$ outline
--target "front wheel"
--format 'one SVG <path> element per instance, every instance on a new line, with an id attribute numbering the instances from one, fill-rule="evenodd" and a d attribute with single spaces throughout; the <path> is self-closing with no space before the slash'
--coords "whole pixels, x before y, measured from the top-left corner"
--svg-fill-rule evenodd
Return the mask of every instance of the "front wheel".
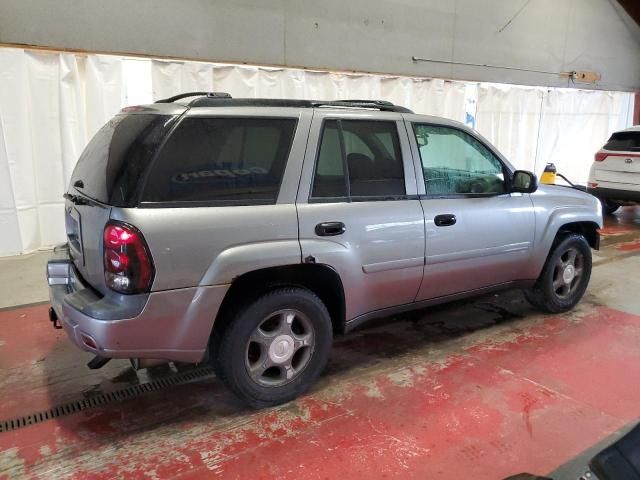
<path id="1" fill-rule="evenodd" d="M 216 371 L 227 386 L 245 403 L 255 408 L 271 406 L 290 401 L 306 391 L 317 378 L 326 365 L 332 344 L 332 326 L 330 317 L 324 304 L 316 295 L 306 289 L 296 288 L 279 288 L 260 297 L 238 313 L 226 328 L 220 333 L 221 337 L 215 344 L 219 351 L 213 353 Z"/>
<path id="2" fill-rule="evenodd" d="M 590 278 L 592 266 L 592 260 L 590 247 L 583 235 L 569 234 L 555 244 L 534 287 L 524 292 L 526 298 L 535 308 L 551 313 L 558 313 L 570 310 L 578 303 L 586 291 Z"/>

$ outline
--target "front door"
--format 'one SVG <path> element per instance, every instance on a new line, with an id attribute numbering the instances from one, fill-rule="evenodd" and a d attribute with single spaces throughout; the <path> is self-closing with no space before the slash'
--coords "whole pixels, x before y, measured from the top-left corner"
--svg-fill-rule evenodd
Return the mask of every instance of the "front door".
<path id="1" fill-rule="evenodd" d="M 417 195 L 415 175 L 407 134 L 400 115 L 396 113 L 377 113 L 374 121 L 367 112 L 336 112 L 316 110 L 312 124 L 307 150 L 298 200 L 299 232 L 303 259 L 329 265 L 337 271 L 341 278 L 345 293 L 347 321 L 371 311 L 413 302 L 420 286 L 424 263 L 424 218 Z"/>
<path id="2" fill-rule="evenodd" d="M 425 216 L 426 242 L 426 260 L 424 278 L 417 300 L 424 300 L 501 284 L 522 279 L 522 271 L 530 257 L 534 236 L 534 209 L 528 194 L 508 193 L 506 179 L 511 173 L 509 168 L 478 138 L 457 127 L 408 122 L 407 126 L 414 148 L 420 161 L 418 171 L 424 176 L 425 194 L 421 201 Z"/>

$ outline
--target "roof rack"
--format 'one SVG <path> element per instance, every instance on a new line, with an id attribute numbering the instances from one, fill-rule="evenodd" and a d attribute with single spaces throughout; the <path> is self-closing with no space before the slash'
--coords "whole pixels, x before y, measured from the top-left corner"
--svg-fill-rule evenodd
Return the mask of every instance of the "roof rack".
<path id="1" fill-rule="evenodd" d="M 190 92 L 173 96 L 165 99 L 159 100 L 155 103 L 172 103 L 183 98 L 198 97 L 188 103 L 190 107 L 276 107 L 311 108 L 323 107 L 373 109 L 384 111 L 406 113 L 413 113 L 410 109 L 395 105 L 391 102 L 380 100 L 367 100 L 363 99 L 327 101 L 317 100 L 282 99 L 250 98 L 232 98 L 231 95 L 225 92 Z"/>
<path id="2" fill-rule="evenodd" d="M 172 103 L 178 100 L 185 98 L 200 96 L 204 96 L 208 98 L 232 98 L 231 95 L 225 92 L 189 92 L 176 95 L 165 99 L 158 100 L 154 103 Z"/>
<path id="3" fill-rule="evenodd" d="M 405 107 L 395 105 L 391 102 L 379 100 L 338 100 L 334 101 L 311 101 L 314 107 L 331 107 L 354 108 L 376 109 L 382 111 L 406 113 L 413 113 L 411 110 Z"/>

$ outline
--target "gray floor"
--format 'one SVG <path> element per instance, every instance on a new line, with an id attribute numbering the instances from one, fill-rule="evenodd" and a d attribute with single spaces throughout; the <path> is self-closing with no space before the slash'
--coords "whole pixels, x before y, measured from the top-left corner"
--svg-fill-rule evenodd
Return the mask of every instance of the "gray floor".
<path id="1" fill-rule="evenodd" d="M 48 297 L 48 290 L 45 275 L 45 268 L 46 262 L 50 255 L 50 251 L 38 251 L 33 253 L 14 257 L 0 257 L 0 308 L 46 301 Z"/>

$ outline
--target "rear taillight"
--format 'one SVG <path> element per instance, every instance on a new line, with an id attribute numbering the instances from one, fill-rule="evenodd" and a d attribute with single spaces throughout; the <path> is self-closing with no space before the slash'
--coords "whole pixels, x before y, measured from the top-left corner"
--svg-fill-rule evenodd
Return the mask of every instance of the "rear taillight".
<path id="1" fill-rule="evenodd" d="M 595 161 L 597 162 L 601 162 L 605 160 L 609 154 L 604 152 L 597 152 L 595 155 Z"/>
<path id="2" fill-rule="evenodd" d="M 155 270 L 148 247 L 141 232 L 134 227 L 125 223 L 115 221 L 111 221 L 105 226 L 103 238 L 103 252 L 105 275 L 105 280 L 108 287 L 118 292 L 128 294 L 146 292 L 150 290 L 153 280 Z"/>

